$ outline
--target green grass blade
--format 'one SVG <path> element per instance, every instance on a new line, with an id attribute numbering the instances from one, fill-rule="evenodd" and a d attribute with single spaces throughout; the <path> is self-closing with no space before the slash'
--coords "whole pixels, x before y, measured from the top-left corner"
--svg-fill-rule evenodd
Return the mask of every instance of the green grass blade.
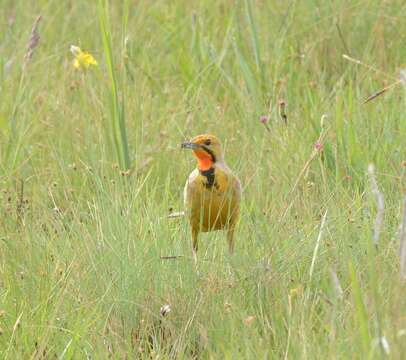
<path id="1" fill-rule="evenodd" d="M 360 336 L 364 355 L 367 358 L 370 351 L 370 344 L 371 342 L 368 327 L 368 318 L 365 306 L 362 298 L 362 294 L 361 289 L 355 270 L 353 263 L 350 261 L 348 266 L 349 270 L 350 277 L 354 303 L 356 310 L 357 320 L 358 320 Z"/>
<path id="2" fill-rule="evenodd" d="M 112 41 L 111 26 L 109 18 L 109 0 L 99 0 L 99 23 L 102 36 L 103 46 L 110 83 L 110 117 L 113 141 L 119 163 L 122 169 L 126 170 L 130 168 L 130 161 L 126 127 L 125 120 L 125 116 L 124 99 L 119 99 L 119 86 L 116 71 L 114 64 L 114 58 L 112 46 Z"/>

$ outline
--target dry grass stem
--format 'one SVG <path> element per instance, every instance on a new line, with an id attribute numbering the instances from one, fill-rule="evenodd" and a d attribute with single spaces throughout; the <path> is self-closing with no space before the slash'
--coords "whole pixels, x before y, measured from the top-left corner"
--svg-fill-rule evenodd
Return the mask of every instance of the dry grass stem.
<path id="1" fill-rule="evenodd" d="M 330 274 L 331 278 L 334 288 L 337 299 L 342 300 L 343 298 L 343 291 L 338 277 L 336 272 L 332 269 L 330 269 Z"/>
<path id="2" fill-rule="evenodd" d="M 383 194 L 379 190 L 375 175 L 375 169 L 373 164 L 368 165 L 368 171 L 370 182 L 372 192 L 376 198 L 377 208 L 377 212 L 374 227 L 374 231 L 373 240 L 375 245 L 377 245 L 379 241 L 380 233 L 383 219 L 384 207 L 384 198 Z"/>
<path id="3" fill-rule="evenodd" d="M 329 210 L 326 210 L 322 218 L 320 227 L 318 235 L 314 249 L 313 253 L 312 260 L 309 272 L 309 278 L 312 279 L 315 264 L 318 253 L 318 251 L 324 228 L 328 211 Z"/>
<path id="4" fill-rule="evenodd" d="M 403 206 L 403 213 L 401 225 L 400 230 L 400 261 L 400 272 L 402 279 L 406 279 L 406 197 L 404 197 Z"/>

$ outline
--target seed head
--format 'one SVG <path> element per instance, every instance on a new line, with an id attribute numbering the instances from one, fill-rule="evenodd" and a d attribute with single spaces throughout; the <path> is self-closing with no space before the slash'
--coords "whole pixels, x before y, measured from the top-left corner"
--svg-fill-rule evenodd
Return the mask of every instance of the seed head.
<path id="1" fill-rule="evenodd" d="M 40 37 L 38 30 L 39 23 L 43 17 L 39 16 L 38 16 L 35 21 L 32 28 L 29 40 L 27 44 L 27 49 L 26 53 L 24 57 L 24 68 L 33 56 L 34 51 L 36 47 L 37 47 L 39 43 Z"/>
<path id="2" fill-rule="evenodd" d="M 263 116 L 260 116 L 260 122 L 263 124 L 267 124 L 269 121 L 269 116 L 265 115 L 261 115 Z"/>
<path id="3" fill-rule="evenodd" d="M 323 144 L 319 142 L 316 142 L 314 145 L 315 150 L 320 152 L 321 151 L 323 150 Z"/>

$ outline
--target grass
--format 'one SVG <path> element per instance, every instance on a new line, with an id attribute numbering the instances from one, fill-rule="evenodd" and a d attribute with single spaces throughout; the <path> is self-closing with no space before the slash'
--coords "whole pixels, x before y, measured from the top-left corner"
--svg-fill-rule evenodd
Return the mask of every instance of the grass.
<path id="1" fill-rule="evenodd" d="M 403 217 L 405 141 L 406 126 L 404 92 L 400 84 L 363 106 L 364 99 L 397 80 L 404 61 L 405 5 L 401 0 L 386 2 L 367 0 L 322 2 L 314 0 L 281 2 L 210 0 L 197 4 L 182 0 L 171 2 L 42 1 L 32 2 L 4 0 L 0 17 L 0 204 L 0 354 L 2 358 L 193 358 L 386 358 L 401 358 L 406 349 L 405 285 L 399 271 L 399 226 Z M 188 223 L 183 219 L 167 219 L 169 209 L 182 210 L 183 183 L 195 164 L 190 153 L 180 151 L 180 142 L 202 132 L 213 132 L 223 141 L 228 165 L 240 176 L 244 189 L 242 213 L 236 240 L 236 253 L 229 257 L 224 233 L 202 235 L 199 252 L 199 274 L 192 263 Z M 366 169 L 373 162 L 377 184 L 384 197 L 384 211 L 378 245 L 373 244 L 377 205 Z M 73 68 L 69 45 L 76 44 L 96 57 L 99 66 L 82 72 Z M 21 70 L 32 25 L 39 14 L 42 18 L 38 28 L 41 39 L 25 69 Z M 287 123 L 282 119 L 278 103 L 285 100 Z M 270 116 L 269 132 L 259 120 L 261 114 Z M 343 53 L 375 69 L 344 59 Z M 162 306 L 169 305 L 171 312 L 161 315 Z M 322 151 L 313 149 L 317 141 L 322 141 Z M 163 255 L 184 257 L 162 261 Z"/>

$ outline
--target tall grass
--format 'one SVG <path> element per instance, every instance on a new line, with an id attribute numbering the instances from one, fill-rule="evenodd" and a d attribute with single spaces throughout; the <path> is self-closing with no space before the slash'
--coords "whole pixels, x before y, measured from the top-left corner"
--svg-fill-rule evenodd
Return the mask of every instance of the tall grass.
<path id="1" fill-rule="evenodd" d="M 9 358 L 287 358 L 385 358 L 401 358 L 406 349 L 405 291 L 399 261 L 399 224 L 403 222 L 405 111 L 402 86 L 395 86 L 365 105 L 365 98 L 395 81 L 405 55 L 403 42 L 405 6 L 401 0 L 384 3 L 372 0 L 323 2 L 305 1 L 291 3 L 251 1 L 162 2 L 124 1 L 27 2 L 4 0 L 0 17 L 0 95 L 0 314 L 0 358 Z M 189 230 L 186 219 L 168 219 L 169 212 L 181 210 L 184 181 L 195 165 L 191 154 L 180 151 L 180 142 L 202 132 L 214 133 L 222 140 L 228 165 L 239 175 L 245 190 L 234 255 L 229 257 L 224 233 L 216 232 L 201 236 L 198 274 L 192 260 Z M 32 25 L 38 14 L 42 15 L 39 44 L 25 72 L 22 95 L 18 97 L 21 64 Z M 100 66 L 85 73 L 73 69 L 69 44 L 77 44 L 94 55 Z M 379 208 L 368 178 L 368 164 L 374 163 L 376 182 L 385 201 L 375 246 L 374 229 Z M 13 137 L 10 128 L 16 98 L 18 102 L 18 136 Z M 343 59 L 344 53 L 380 71 Z M 287 120 L 285 124 L 279 103 L 283 100 Z M 259 118 L 268 114 L 268 131 Z"/>
<path id="2" fill-rule="evenodd" d="M 115 66 L 113 48 L 112 31 L 109 13 L 109 0 L 99 0 L 99 23 L 107 69 L 110 85 L 110 89 L 108 97 L 109 113 L 110 113 L 109 124 L 106 129 L 111 135 L 112 140 L 120 167 L 124 170 L 128 170 L 131 166 L 130 161 L 129 149 L 126 126 L 124 95 L 122 89 L 120 94 L 119 82 L 117 74 L 118 70 Z M 128 15 L 128 0 L 124 3 L 123 32 L 125 32 Z M 122 52 L 118 52 L 122 56 Z"/>

